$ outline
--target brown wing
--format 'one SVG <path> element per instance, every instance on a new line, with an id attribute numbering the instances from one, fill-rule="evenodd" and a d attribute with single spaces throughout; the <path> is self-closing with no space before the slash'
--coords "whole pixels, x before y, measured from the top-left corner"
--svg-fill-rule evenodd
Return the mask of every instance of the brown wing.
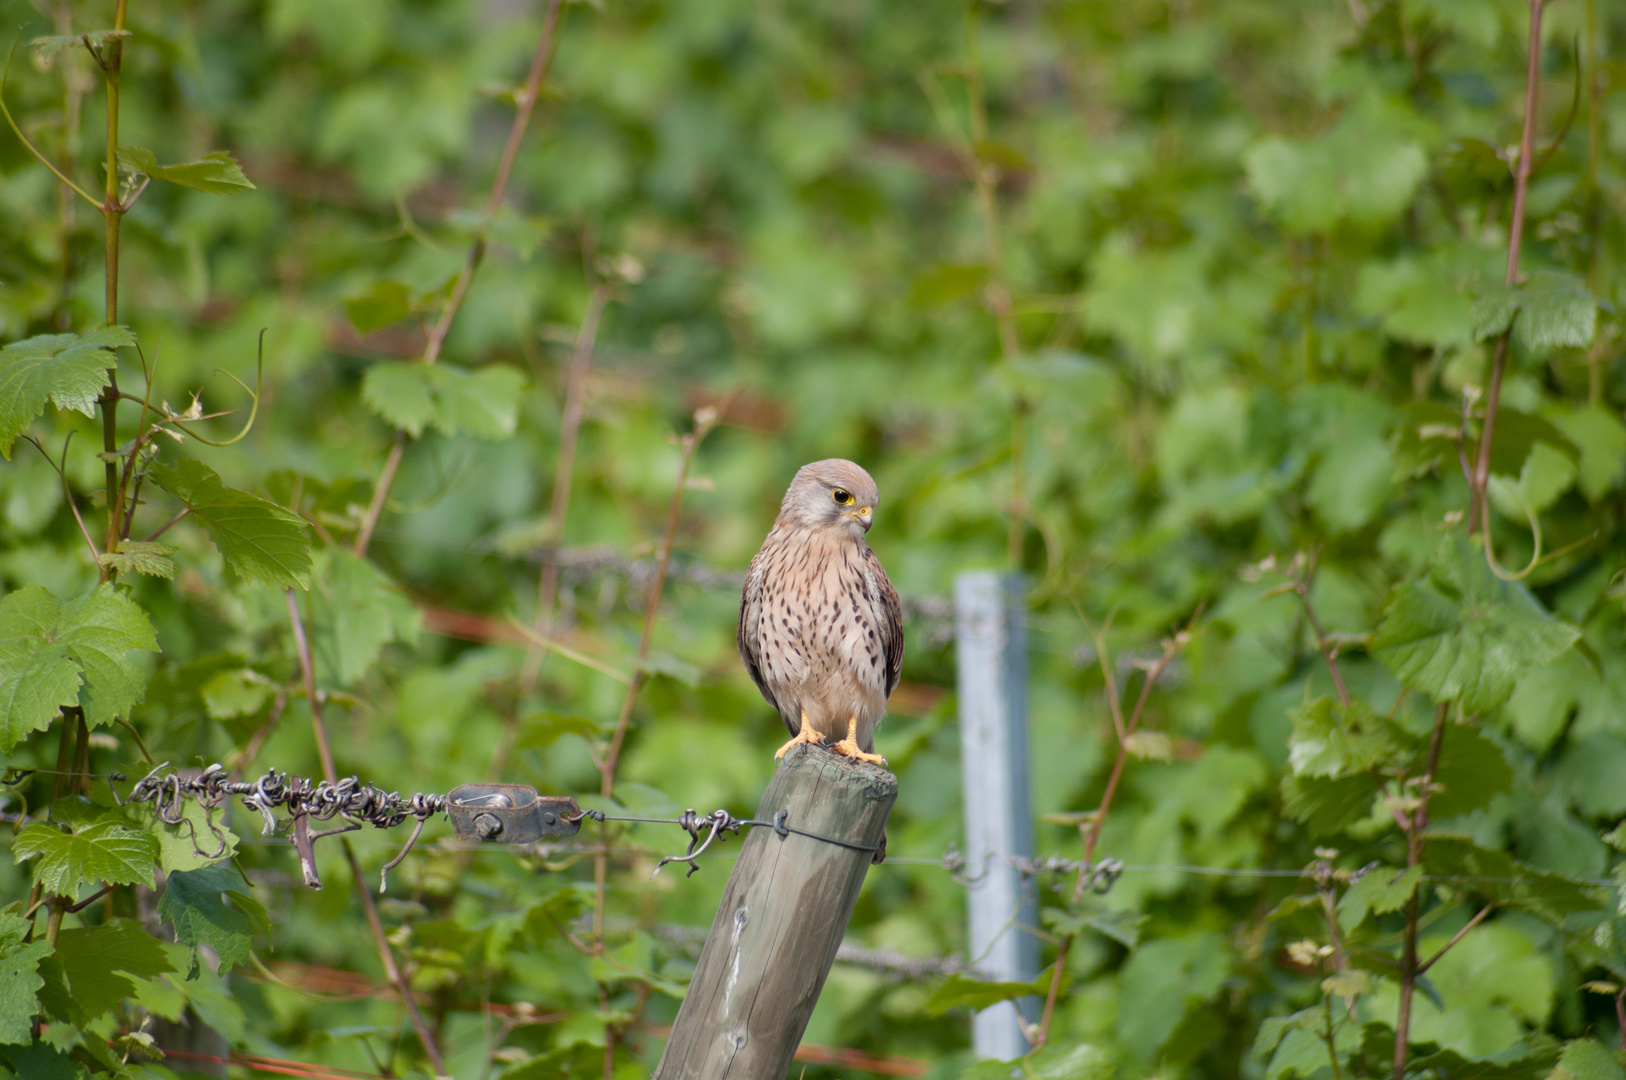
<path id="1" fill-rule="evenodd" d="M 737 640 L 738 650 L 748 672 L 764 698 L 777 711 L 781 711 L 764 680 L 761 669 L 761 651 L 759 633 L 762 585 L 765 568 L 764 552 L 760 551 L 751 562 L 742 594 Z"/>
<path id="2" fill-rule="evenodd" d="M 865 544 L 864 549 L 865 561 L 877 584 L 881 635 L 887 667 L 886 693 L 889 697 L 900 681 L 905 648 L 901 604 L 898 596 L 876 554 Z"/>

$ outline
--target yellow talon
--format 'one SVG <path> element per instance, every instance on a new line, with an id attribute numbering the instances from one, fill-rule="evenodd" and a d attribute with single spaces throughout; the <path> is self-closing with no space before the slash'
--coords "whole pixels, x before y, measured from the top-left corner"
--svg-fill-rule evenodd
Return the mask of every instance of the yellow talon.
<path id="1" fill-rule="evenodd" d="M 794 747 L 800 744 L 815 745 L 824 745 L 824 736 L 812 727 L 804 710 L 801 715 L 801 722 L 800 729 L 794 737 L 779 748 L 775 755 L 775 760 L 779 761 Z"/>
<path id="2" fill-rule="evenodd" d="M 856 738 L 856 714 L 850 717 L 847 737 L 832 745 L 830 749 L 838 754 L 869 763 L 885 767 L 887 763 L 885 758 L 878 754 L 866 753 L 859 748 Z"/>

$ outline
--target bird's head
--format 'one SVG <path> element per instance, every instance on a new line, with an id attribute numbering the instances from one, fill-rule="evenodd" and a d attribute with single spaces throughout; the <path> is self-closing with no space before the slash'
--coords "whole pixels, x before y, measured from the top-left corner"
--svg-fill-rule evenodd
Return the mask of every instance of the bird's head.
<path id="1" fill-rule="evenodd" d="M 878 490 L 872 477 L 859 465 L 843 459 L 828 459 L 806 465 L 798 471 L 787 491 L 781 506 L 780 521 L 810 528 L 831 527 L 850 529 L 855 535 L 870 530 L 878 500 Z"/>

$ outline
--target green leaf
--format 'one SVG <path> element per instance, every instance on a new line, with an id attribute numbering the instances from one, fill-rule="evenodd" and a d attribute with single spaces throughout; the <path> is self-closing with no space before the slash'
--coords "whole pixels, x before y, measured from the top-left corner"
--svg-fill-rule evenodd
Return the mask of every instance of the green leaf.
<path id="1" fill-rule="evenodd" d="M 368 368 L 363 380 L 362 397 L 364 402 L 390 424 L 405 431 L 414 438 L 420 437 L 424 428 L 434 419 L 436 402 L 430 384 L 429 369 L 422 365 L 393 362 L 380 362 Z"/>
<path id="2" fill-rule="evenodd" d="M 1626 1080 L 1626 1073 L 1617 1056 L 1591 1038 L 1580 1038 L 1565 1043 L 1556 1068 L 1548 1075 L 1548 1080 Z"/>
<path id="3" fill-rule="evenodd" d="M 1581 491 L 1594 504 L 1618 484 L 1626 467 L 1626 426 L 1616 414 L 1598 404 L 1555 415 L 1554 422 L 1579 449 L 1579 480 Z"/>
<path id="4" fill-rule="evenodd" d="M 121 540 L 116 551 L 104 553 L 99 556 L 101 566 L 121 574 L 138 573 L 172 580 L 177 572 L 174 562 L 169 558 L 177 549 L 169 545 L 152 542 Z"/>
<path id="5" fill-rule="evenodd" d="M 235 965 L 249 962 L 253 936 L 271 937 L 271 927 L 264 907 L 245 891 L 246 887 L 241 877 L 228 862 L 201 869 L 170 874 L 158 906 L 159 917 L 173 924 L 178 942 L 192 946 L 209 945 L 217 952 L 222 973 Z"/>
<path id="6" fill-rule="evenodd" d="M 515 745 L 517 749 L 538 748 L 550 745 L 565 735 L 578 735 L 588 739 L 605 733 L 603 725 L 596 721 L 584 717 L 549 711 L 543 711 L 527 715 L 521 722 Z"/>
<path id="7" fill-rule="evenodd" d="M 258 713 L 271 693 L 269 679 L 250 668 L 219 671 L 211 676 L 199 690 L 209 716 L 214 719 L 226 719 Z"/>
<path id="8" fill-rule="evenodd" d="M 421 618 L 416 607 L 375 564 L 340 548 L 324 553 L 312 590 L 313 622 L 313 646 L 319 674 L 331 685 L 348 686 L 360 679 L 377 659 L 384 645 L 392 641 L 416 642 Z"/>
<path id="9" fill-rule="evenodd" d="M 1539 270 L 1531 274 L 1523 286 L 1520 316 L 1515 325 L 1515 333 L 1524 346 L 1533 351 L 1565 346 L 1583 348 L 1591 344 L 1596 331 L 1597 304 L 1580 278 L 1570 274 Z"/>
<path id="10" fill-rule="evenodd" d="M 307 524 L 297 515 L 251 493 L 226 487 L 211 468 L 188 458 L 173 468 L 157 464 L 152 471 L 152 481 L 181 500 L 207 532 L 229 567 L 243 579 L 280 587 L 309 588 L 311 565 L 310 546 Z"/>
<path id="11" fill-rule="evenodd" d="M 1406 133 L 1410 118 L 1402 109 L 1374 96 L 1353 107 L 1324 137 L 1303 141 L 1270 136 L 1243 154 L 1248 185 L 1264 207 L 1290 231 L 1302 233 L 1326 231 L 1344 220 L 1366 226 L 1382 224 L 1402 213 L 1428 170 L 1424 149 Z"/>
<path id="12" fill-rule="evenodd" d="M 0 1044 L 29 1043 L 32 1038 L 32 1020 L 39 1010 L 38 993 L 45 981 L 38 972 L 41 960 L 52 952 L 52 946 L 43 939 L 25 944 L 23 939 L 32 924 L 13 911 L 0 912 Z"/>
<path id="13" fill-rule="evenodd" d="M 1382 914 L 1399 910 L 1407 901 L 1422 878 L 1422 867 L 1402 869 L 1380 866 L 1368 871 L 1348 888 L 1339 899 L 1337 907 L 1339 925 L 1347 932 L 1355 929 L 1371 913 Z"/>
<path id="14" fill-rule="evenodd" d="M 428 425 L 447 435 L 465 433 L 481 439 L 498 440 L 512 436 L 517 424 L 518 407 L 525 380 L 517 368 L 495 364 L 472 372 L 443 363 L 432 365 L 386 362 L 372 365 L 363 379 L 362 399 L 385 420 L 417 438 Z"/>
<path id="15" fill-rule="evenodd" d="M 117 155 L 118 164 L 122 169 L 197 190 L 217 194 L 232 194 L 256 188 L 229 152 L 215 151 L 196 161 L 164 166 L 158 165 L 154 153 L 143 148 L 132 146 L 120 146 Z"/>
<path id="16" fill-rule="evenodd" d="M 604 1058 L 604 1047 L 585 1042 L 574 1042 L 516 1065 L 501 1074 L 499 1080 L 574 1080 L 595 1074 L 594 1069 L 602 1070 Z"/>
<path id="17" fill-rule="evenodd" d="M 435 426 L 447 435 L 465 433 L 484 440 L 507 439 L 515 432 L 525 378 L 517 368 L 501 365 L 492 365 L 470 372 L 444 364 L 437 364 L 432 369 L 432 383 L 437 399 Z"/>
<path id="18" fill-rule="evenodd" d="M 1308 777 L 1335 777 L 1364 772 L 1394 763 L 1398 757 L 1409 754 L 1415 748 L 1415 739 L 1402 729 L 1379 715 L 1361 699 L 1353 699 L 1347 709 L 1328 698 L 1321 698 L 1310 704 L 1290 711 L 1293 721 L 1293 732 L 1289 747 L 1289 764 L 1296 775 Z"/>
<path id="19" fill-rule="evenodd" d="M 0 1055 L 16 1069 L 20 1080 L 90 1080 L 90 1074 L 87 1069 L 56 1047 L 41 1039 L 31 1044 L 0 1048 Z"/>
<path id="20" fill-rule="evenodd" d="M 1604 910 L 1606 897 L 1597 886 L 1531 867 L 1503 852 L 1478 846 L 1469 836 L 1430 831 L 1427 835 L 1424 865 L 1429 875 L 1477 879 L 1462 883 L 1474 892 L 1497 901 L 1502 907 L 1524 910 L 1549 923 L 1559 926 L 1567 915 Z"/>
<path id="21" fill-rule="evenodd" d="M 136 920 L 115 918 L 95 928 L 60 930 L 53 960 L 59 966 L 72 1001 L 71 1011 L 81 1025 L 110 1010 L 135 992 L 135 986 L 127 975 L 146 978 L 174 970 L 162 942 L 154 938 Z"/>
<path id="22" fill-rule="evenodd" d="M 910 290 L 910 303 L 916 307 L 927 308 L 939 307 L 975 294 L 988 282 L 990 274 L 988 267 L 980 264 L 946 264 L 931 268 L 915 279 Z"/>
<path id="23" fill-rule="evenodd" d="M 701 672 L 699 668 L 664 652 L 652 651 L 637 668 L 646 674 L 666 676 L 692 689 L 699 685 Z"/>
<path id="24" fill-rule="evenodd" d="M 1470 724 L 1450 724 L 1443 730 L 1441 752 L 1433 778 L 1439 789 L 1430 796 L 1430 817 L 1438 820 L 1483 809 L 1499 794 L 1508 791 L 1512 786 L 1513 772 L 1501 748 Z"/>
<path id="25" fill-rule="evenodd" d="M 212 865 L 218 860 L 234 857 L 239 839 L 229 827 L 227 813 L 217 809 L 211 818 L 209 809 L 197 801 L 187 800 L 182 807 L 179 822 L 172 824 L 159 819 L 149 806 L 135 808 L 146 831 L 157 839 L 159 846 L 159 866 L 166 874 L 176 871 L 193 871 Z"/>
<path id="26" fill-rule="evenodd" d="M 12 842 L 14 860 L 19 864 L 38 857 L 40 861 L 35 868 L 35 879 L 48 893 L 72 897 L 86 883 L 137 884 L 152 886 L 159 849 L 156 837 L 133 830 L 116 821 L 101 821 L 76 832 L 65 832 L 53 825 L 36 823 L 24 828 Z"/>
<path id="27" fill-rule="evenodd" d="M 1596 331 L 1597 302 L 1587 290 L 1583 281 L 1574 275 L 1551 271 L 1535 271 L 1525 282 L 1511 287 L 1498 283 L 1481 286 L 1473 306 L 1474 337 L 1481 341 L 1498 337 L 1512 327 L 1520 343 L 1533 352 L 1564 346 L 1584 348 L 1591 344 Z"/>
<path id="28" fill-rule="evenodd" d="M 1405 685 L 1442 701 L 1458 701 L 1469 712 L 1485 712 L 1508 699 L 1521 672 L 1548 662 L 1575 643 L 1580 631 L 1548 615 L 1523 587 L 1495 578 L 1479 552 L 1457 536 L 1443 546 L 1428 575 L 1420 581 L 1396 587 L 1387 601 L 1384 616 L 1373 641 L 1372 652 Z"/>
<path id="29" fill-rule="evenodd" d="M 1312 836 L 1323 836 L 1338 832 L 1366 816 L 1370 811 L 1379 789 L 1376 779 L 1368 772 L 1349 776 L 1329 779 L 1288 776 L 1283 779 L 1284 813 L 1290 818 L 1307 825 Z"/>
<path id="30" fill-rule="evenodd" d="M 132 36 L 129 30 L 102 30 L 81 34 L 52 35 L 34 39 L 29 42 L 29 47 L 36 50 L 38 57 L 43 61 L 49 61 L 64 48 L 79 46 L 87 43 L 99 49 L 112 40 Z"/>
<path id="31" fill-rule="evenodd" d="M 92 726 L 109 725 L 115 716 L 126 716 L 143 698 L 147 677 L 144 668 L 129 658 L 130 651 L 157 651 L 157 640 L 145 612 L 111 585 L 103 585 L 84 597 L 64 603 L 37 585 L 29 585 L 0 600 L 0 751 L 8 751 L 33 731 L 45 729 L 62 708 L 79 703 Z"/>
<path id="32" fill-rule="evenodd" d="M 359 334 L 366 335 L 404 319 L 412 310 L 412 293 L 405 284 L 391 280 L 381 280 L 374 283 L 367 292 L 346 300 L 344 306 L 347 318 Z"/>
<path id="33" fill-rule="evenodd" d="M 62 334 L 34 336 L 0 349 L 0 455 L 9 460 L 15 440 L 37 416 L 41 415 L 48 400 L 60 409 L 77 411 L 94 417 L 97 399 L 109 382 L 108 371 L 118 364 L 113 349 L 135 344 L 136 336 L 123 326 L 108 326 L 84 335 Z"/>
<path id="34" fill-rule="evenodd" d="M 1069 905 L 1066 909 L 1046 908 L 1042 913 L 1042 920 L 1058 935 L 1076 935 L 1086 928 L 1094 930 L 1132 949 L 1139 943 L 1141 931 L 1148 918 L 1145 914 L 1129 909 L 1106 907 L 1098 897 L 1086 896 L 1083 900 Z"/>
<path id="35" fill-rule="evenodd" d="M 985 981 L 958 974 L 950 975 L 930 996 L 923 1007 L 929 1015 L 939 1016 L 955 1008 L 967 1008 L 980 1011 L 1000 1002 L 1033 996 L 1042 996 L 1048 992 L 1050 977 L 1048 971 L 1031 982 L 1007 982 Z"/>

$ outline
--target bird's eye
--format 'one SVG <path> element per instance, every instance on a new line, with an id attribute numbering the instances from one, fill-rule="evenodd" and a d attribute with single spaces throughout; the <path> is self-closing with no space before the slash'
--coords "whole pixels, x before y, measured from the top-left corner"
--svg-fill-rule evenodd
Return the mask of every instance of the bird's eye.
<path id="1" fill-rule="evenodd" d="M 847 491 L 841 489 L 837 489 L 832 492 L 832 497 L 835 502 L 842 505 L 849 505 L 854 502 L 854 497 Z"/>

